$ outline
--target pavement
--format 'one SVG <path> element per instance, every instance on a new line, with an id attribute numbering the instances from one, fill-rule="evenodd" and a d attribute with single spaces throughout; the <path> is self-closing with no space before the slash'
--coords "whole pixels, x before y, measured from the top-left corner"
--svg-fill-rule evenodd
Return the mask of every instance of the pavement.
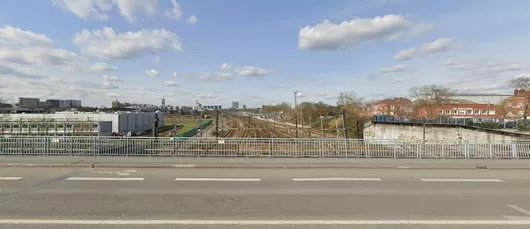
<path id="1" fill-rule="evenodd" d="M 371 159 L 349 158 L 228 158 L 206 157 L 152 157 L 102 156 L 98 157 L 86 156 L 0 156 L 0 167 L 53 167 L 120 168 L 124 167 L 135 168 L 193 168 L 197 169 L 206 168 L 229 169 L 233 168 L 264 169 L 274 169 L 283 168 L 287 169 L 322 168 L 379 169 L 467 169 L 530 170 L 530 160 L 503 160 L 481 159 L 443 159 L 439 160 L 433 159 Z"/>
<path id="2" fill-rule="evenodd" d="M 174 228 L 198 228 L 202 229 L 219 228 L 288 228 L 292 229 L 321 228 L 343 229 L 348 228 L 396 228 L 401 229 L 418 228 L 464 228 L 469 229 L 488 228 L 530 228 L 530 173 L 523 171 L 501 170 L 399 170 L 377 169 L 229 169 L 85 168 L 36 168 L 2 167 L 0 171 L 0 228 L 28 229 L 43 228 L 104 228 L 153 228 L 157 229 Z"/>

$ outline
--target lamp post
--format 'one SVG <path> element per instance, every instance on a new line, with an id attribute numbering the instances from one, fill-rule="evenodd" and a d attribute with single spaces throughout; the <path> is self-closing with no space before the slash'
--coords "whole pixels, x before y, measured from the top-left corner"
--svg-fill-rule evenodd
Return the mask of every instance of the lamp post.
<path id="1" fill-rule="evenodd" d="M 297 103 L 297 95 L 298 91 L 296 90 L 293 91 L 294 97 L 294 103 L 295 103 L 294 107 L 295 115 L 294 113 L 295 117 L 295 137 L 298 138 L 298 120 Z"/>

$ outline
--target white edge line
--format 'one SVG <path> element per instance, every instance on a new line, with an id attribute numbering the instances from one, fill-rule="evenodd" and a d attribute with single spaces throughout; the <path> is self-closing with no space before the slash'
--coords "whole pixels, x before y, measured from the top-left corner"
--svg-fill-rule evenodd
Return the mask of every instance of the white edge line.
<path id="1" fill-rule="evenodd" d="M 23 178 L 24 177 L 0 177 L 0 180 L 19 180 Z"/>
<path id="2" fill-rule="evenodd" d="M 516 205 L 508 205 L 509 207 L 513 209 L 529 216 L 530 216 L 530 211 L 527 210 L 523 208 Z"/>
<path id="3" fill-rule="evenodd" d="M 420 179 L 421 181 L 428 182 L 504 182 L 503 180 L 497 179 Z"/>
<path id="4" fill-rule="evenodd" d="M 177 168 L 192 168 L 197 166 L 194 164 L 173 164 L 175 165 L 170 165 Z"/>
<path id="5" fill-rule="evenodd" d="M 145 179 L 143 178 L 114 178 L 96 177 L 71 177 L 66 179 L 66 180 L 81 181 L 141 181 Z"/>
<path id="6" fill-rule="evenodd" d="M 175 178 L 175 181 L 261 181 L 261 179 L 259 178 Z"/>
<path id="7" fill-rule="evenodd" d="M 382 181 L 382 179 L 380 178 L 292 178 L 293 181 Z"/>
<path id="8" fill-rule="evenodd" d="M 52 224 L 75 225 L 136 225 L 140 224 L 145 225 L 530 225 L 530 220 L 519 220 L 515 221 L 509 220 L 291 220 L 206 220 L 36 220 L 14 219 L 0 219 L 0 224 Z"/>

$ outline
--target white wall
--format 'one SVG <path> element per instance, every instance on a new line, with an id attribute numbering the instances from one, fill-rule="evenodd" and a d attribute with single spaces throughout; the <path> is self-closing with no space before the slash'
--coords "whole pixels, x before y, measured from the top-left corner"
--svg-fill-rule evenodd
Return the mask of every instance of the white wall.
<path id="1" fill-rule="evenodd" d="M 121 133 L 144 131 L 151 129 L 152 122 L 155 117 L 155 112 L 129 112 L 107 113 L 90 113 L 58 112 L 54 114 L 13 114 L 9 116 L 13 121 L 24 119 L 22 120 L 35 119 L 53 119 L 56 121 L 106 121 L 112 121 L 112 132 Z M 159 119 L 159 127 L 164 126 L 164 120 L 163 113 L 158 113 Z"/>
<path id="2" fill-rule="evenodd" d="M 529 139 L 530 135 L 517 134 L 493 130 L 486 130 L 478 128 L 470 128 L 446 125 L 427 124 L 425 130 L 425 139 L 428 141 L 438 141 L 442 140 L 453 141 L 459 140 L 482 141 L 486 141 L 490 140 L 495 141 L 505 141 Z M 403 140 L 423 140 L 423 125 L 419 124 L 401 124 L 397 123 L 393 124 L 387 123 L 377 123 L 370 125 L 366 125 L 364 131 L 364 139 L 380 139 Z"/>

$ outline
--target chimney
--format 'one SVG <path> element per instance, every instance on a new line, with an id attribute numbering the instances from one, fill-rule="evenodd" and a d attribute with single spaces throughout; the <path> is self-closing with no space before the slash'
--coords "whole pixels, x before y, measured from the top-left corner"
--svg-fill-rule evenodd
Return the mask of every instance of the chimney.
<path id="1" fill-rule="evenodd" d="M 514 95 L 518 95 L 519 94 L 519 90 L 518 89 L 514 89 Z"/>

